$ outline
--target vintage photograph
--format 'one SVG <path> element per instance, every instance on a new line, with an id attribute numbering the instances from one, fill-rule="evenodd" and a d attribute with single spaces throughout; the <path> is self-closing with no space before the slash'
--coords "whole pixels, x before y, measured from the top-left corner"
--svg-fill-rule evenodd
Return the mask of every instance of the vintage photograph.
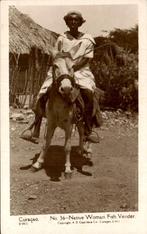
<path id="1" fill-rule="evenodd" d="M 117 212 L 138 212 L 138 206 L 138 82 L 138 47 L 139 43 L 138 34 L 138 5 L 133 4 L 103 5 L 50 5 L 46 6 L 28 5 L 16 5 L 9 5 L 9 83 L 10 159 L 10 216 L 32 215 L 90 213 Z"/>
<path id="2" fill-rule="evenodd" d="M 109 233 L 116 234 L 146 234 L 147 188 L 147 162 L 146 158 L 147 120 L 147 84 L 146 80 L 147 72 L 146 66 L 147 62 L 147 26 L 147 5 L 145 0 L 95 0 L 91 2 L 87 0 L 72 0 L 72 2 L 56 0 L 46 0 L 40 1 L 28 0 L 6 1 L 2 0 L 0 4 L 1 16 L 1 83 L 0 87 L 1 103 L 1 224 L 1 233 L 27 234 L 31 233 L 58 234 L 64 233 L 105 234 Z"/>

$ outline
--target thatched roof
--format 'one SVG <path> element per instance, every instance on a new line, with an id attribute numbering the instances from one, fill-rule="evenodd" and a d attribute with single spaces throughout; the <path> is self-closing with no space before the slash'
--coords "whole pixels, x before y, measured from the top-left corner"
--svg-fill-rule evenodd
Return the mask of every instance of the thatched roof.
<path id="1" fill-rule="evenodd" d="M 14 6 L 10 6 L 9 9 L 9 50 L 11 53 L 22 54 L 29 54 L 32 47 L 36 47 L 42 50 L 43 53 L 51 54 L 50 53 L 48 48 L 54 45 L 56 40 L 58 36 L 56 33 L 46 29 L 35 23 L 31 18 L 17 10 Z"/>

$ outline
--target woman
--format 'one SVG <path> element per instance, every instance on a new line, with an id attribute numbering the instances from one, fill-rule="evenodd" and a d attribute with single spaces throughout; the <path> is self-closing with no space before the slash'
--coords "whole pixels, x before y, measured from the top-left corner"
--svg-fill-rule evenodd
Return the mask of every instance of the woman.
<path id="1" fill-rule="evenodd" d="M 55 47 L 59 52 L 59 56 L 62 57 L 69 55 L 71 58 L 73 65 L 72 67 L 74 71 L 74 76 L 76 83 L 80 86 L 82 96 L 84 100 L 85 106 L 85 134 L 86 140 L 96 143 L 99 142 L 99 138 L 92 136 L 92 126 L 93 98 L 93 94 L 96 87 L 95 84 L 94 77 L 89 67 L 90 61 L 93 57 L 94 45 L 95 43 L 93 38 L 89 34 L 85 34 L 79 31 L 78 29 L 85 21 L 82 16 L 80 12 L 73 11 L 66 14 L 64 18 L 66 24 L 69 30 L 59 36 Z M 48 76 L 41 88 L 39 93 L 39 97 L 41 97 L 45 94 L 52 83 L 52 69 L 49 70 Z M 37 144 L 37 139 L 39 136 L 39 131 L 41 122 L 41 118 L 39 123 L 39 120 L 37 125 L 36 123 L 33 135 L 29 137 L 22 136 L 23 139 L 29 140 Z"/>

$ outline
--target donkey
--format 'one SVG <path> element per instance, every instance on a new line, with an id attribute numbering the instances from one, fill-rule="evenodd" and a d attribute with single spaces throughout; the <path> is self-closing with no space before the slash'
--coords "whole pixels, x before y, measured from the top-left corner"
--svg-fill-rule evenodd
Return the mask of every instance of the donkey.
<path id="1" fill-rule="evenodd" d="M 57 57 L 53 63 L 53 81 L 52 86 L 50 92 L 49 100 L 47 101 L 46 108 L 47 128 L 45 140 L 43 144 L 42 150 L 36 162 L 32 166 L 36 171 L 42 168 L 44 162 L 45 156 L 50 146 L 51 140 L 55 131 L 56 127 L 59 127 L 65 131 L 65 142 L 64 146 L 66 158 L 65 163 L 65 177 L 70 178 L 72 173 L 71 168 L 70 156 L 71 148 L 71 140 L 73 125 L 75 123 L 75 101 L 80 91 L 77 88 L 74 80 L 73 73 L 70 65 L 69 67 L 70 61 L 69 63 L 69 58 L 65 58 Z M 76 123 L 78 129 L 79 135 L 79 154 L 83 154 L 86 149 L 88 151 L 85 153 L 91 154 L 91 143 L 89 143 L 87 149 L 84 148 L 84 127 L 83 120 L 81 117 Z"/>

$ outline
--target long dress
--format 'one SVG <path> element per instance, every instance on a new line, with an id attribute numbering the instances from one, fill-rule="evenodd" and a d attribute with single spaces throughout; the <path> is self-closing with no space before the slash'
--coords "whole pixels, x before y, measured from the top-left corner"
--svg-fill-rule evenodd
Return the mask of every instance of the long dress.
<path id="1" fill-rule="evenodd" d="M 80 38 L 77 39 L 72 36 L 69 32 L 65 32 L 58 37 L 55 47 L 55 49 L 59 51 L 60 52 L 67 52 L 71 55 L 72 64 L 75 65 L 81 61 L 81 59 L 86 58 L 93 58 L 94 48 L 94 46 L 95 42 L 91 35 L 87 34 L 83 34 Z M 89 64 L 90 63 L 86 63 L 82 68 L 75 72 L 74 73 L 74 77 L 76 82 L 82 90 L 83 89 L 89 89 L 94 92 L 95 88 L 96 88 L 95 81 L 94 77 L 90 69 Z M 48 73 L 47 77 L 42 86 L 39 93 L 39 96 L 45 93 L 46 93 L 47 89 L 51 86 L 52 82 L 52 67 L 51 67 L 48 72 Z"/>

